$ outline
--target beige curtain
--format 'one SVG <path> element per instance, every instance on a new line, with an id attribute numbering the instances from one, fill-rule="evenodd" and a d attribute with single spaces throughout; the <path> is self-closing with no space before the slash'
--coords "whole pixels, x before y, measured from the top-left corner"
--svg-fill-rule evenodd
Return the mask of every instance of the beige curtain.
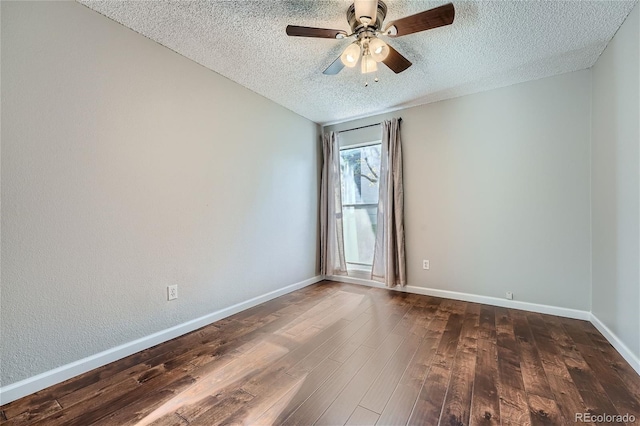
<path id="1" fill-rule="evenodd" d="M 372 271 L 372 279 L 384 283 L 387 287 L 406 286 L 406 264 L 405 253 L 403 193 L 402 158 L 400 130 L 400 118 L 382 122 L 381 162 L 380 173 L 376 239 Z"/>
<path id="2" fill-rule="evenodd" d="M 321 180 L 320 209 L 320 266 L 322 275 L 347 275 L 347 268 L 345 258 L 344 247 L 340 169 L 340 159 L 338 135 L 335 131 L 323 135 L 323 162 Z"/>

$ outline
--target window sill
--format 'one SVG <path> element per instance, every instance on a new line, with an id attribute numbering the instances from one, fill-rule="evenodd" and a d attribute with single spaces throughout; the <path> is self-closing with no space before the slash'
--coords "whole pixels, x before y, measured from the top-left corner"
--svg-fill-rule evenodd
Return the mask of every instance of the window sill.
<path id="1" fill-rule="evenodd" d="M 364 279 L 369 280 L 371 279 L 371 269 L 367 269 L 364 267 L 357 267 L 349 266 L 347 270 L 348 276 L 350 276 L 356 278 Z"/>

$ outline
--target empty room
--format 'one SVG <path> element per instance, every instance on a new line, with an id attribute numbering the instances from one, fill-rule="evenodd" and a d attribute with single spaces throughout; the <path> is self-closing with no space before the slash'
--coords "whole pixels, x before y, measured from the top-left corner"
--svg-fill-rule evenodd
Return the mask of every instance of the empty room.
<path id="1" fill-rule="evenodd" d="M 153 0 L 1 1 L 0 6 L 0 425 L 539 425 L 602 424 L 640 425 L 640 6 L 637 1 L 217 0 Z"/>

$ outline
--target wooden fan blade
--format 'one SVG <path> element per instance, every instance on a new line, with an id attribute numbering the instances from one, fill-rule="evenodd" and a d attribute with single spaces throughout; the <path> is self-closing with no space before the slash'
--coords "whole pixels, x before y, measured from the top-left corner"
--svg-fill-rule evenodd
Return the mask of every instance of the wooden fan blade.
<path id="1" fill-rule="evenodd" d="M 383 61 L 384 64 L 397 74 L 405 70 L 413 64 L 393 48 L 392 46 L 388 45 L 389 53 Z"/>
<path id="2" fill-rule="evenodd" d="M 439 27 L 449 25 L 453 23 L 455 15 L 454 5 L 450 3 L 445 5 L 409 16 L 389 23 L 386 28 L 392 30 L 388 35 L 391 37 L 397 37 Z"/>
<path id="3" fill-rule="evenodd" d="M 341 30 L 318 28 L 298 26 L 288 25 L 286 28 L 287 35 L 292 36 L 304 37 L 327 38 L 333 39 L 340 38 L 344 38 L 348 35 L 346 32 Z"/>
<path id="4" fill-rule="evenodd" d="M 340 57 L 339 57 L 328 67 L 323 72 L 323 74 L 328 75 L 335 75 L 339 73 L 344 67 L 345 66 L 342 61 Z"/>

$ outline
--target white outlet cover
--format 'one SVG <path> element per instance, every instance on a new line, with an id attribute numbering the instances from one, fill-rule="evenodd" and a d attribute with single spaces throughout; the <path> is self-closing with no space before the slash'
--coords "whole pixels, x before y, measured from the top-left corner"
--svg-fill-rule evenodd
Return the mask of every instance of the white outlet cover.
<path id="1" fill-rule="evenodd" d="M 167 287 L 167 299 L 169 300 L 173 300 L 178 298 L 178 292 L 177 285 L 172 285 Z"/>
<path id="2" fill-rule="evenodd" d="M 423 260 L 423 269 L 428 270 L 430 269 L 430 261 L 428 260 Z"/>

